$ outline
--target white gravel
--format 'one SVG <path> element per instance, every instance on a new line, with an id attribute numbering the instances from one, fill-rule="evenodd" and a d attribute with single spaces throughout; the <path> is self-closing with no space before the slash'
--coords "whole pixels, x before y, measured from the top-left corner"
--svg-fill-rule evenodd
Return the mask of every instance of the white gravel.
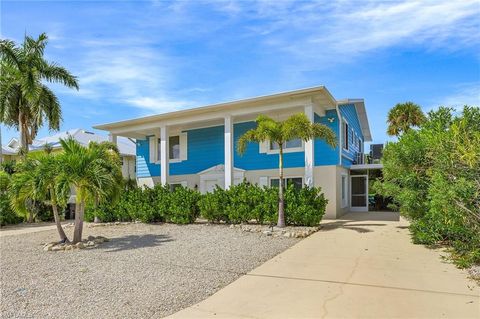
<path id="1" fill-rule="evenodd" d="M 102 235 L 112 240 L 94 249 L 59 252 L 44 252 L 41 244 L 58 238 L 55 230 L 4 237 L 0 237 L 0 285 L 1 291 L 0 318 L 141 318 L 162 317 L 201 301 L 236 279 L 299 241 L 293 238 L 274 238 L 257 233 L 248 233 L 222 225 L 206 225 L 198 224 L 182 226 L 167 224 L 156 225 L 142 224 L 132 224 L 119 226 L 84 228 L 84 237 Z M 67 229 L 70 236 L 73 229 Z"/>

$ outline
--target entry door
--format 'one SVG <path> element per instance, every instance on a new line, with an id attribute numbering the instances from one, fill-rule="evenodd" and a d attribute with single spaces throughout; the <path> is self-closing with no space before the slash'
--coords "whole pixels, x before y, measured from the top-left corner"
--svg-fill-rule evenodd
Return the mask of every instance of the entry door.
<path id="1" fill-rule="evenodd" d="M 350 191 L 351 197 L 351 211 L 368 211 L 368 175 L 356 175 L 351 177 L 351 193 Z"/>

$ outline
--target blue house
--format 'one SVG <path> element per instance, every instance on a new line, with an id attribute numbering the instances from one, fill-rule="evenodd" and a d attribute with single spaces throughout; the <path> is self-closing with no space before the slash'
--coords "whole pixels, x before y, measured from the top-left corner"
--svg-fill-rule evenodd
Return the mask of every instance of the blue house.
<path id="1" fill-rule="evenodd" d="M 292 140 L 287 143 L 284 156 L 285 177 L 287 181 L 299 186 L 306 185 L 321 187 L 329 201 L 326 213 L 326 218 L 336 218 L 349 211 L 368 210 L 368 176 L 351 174 L 352 169 L 360 168 L 363 164 L 364 143 L 371 141 L 371 136 L 367 116 L 363 99 L 336 100 L 325 87 L 321 86 L 200 107 L 96 126 L 95 128 L 109 131 L 114 142 L 120 136 L 136 139 L 136 171 L 139 185 L 152 186 L 158 183 L 184 186 L 196 189 L 203 193 L 213 190 L 216 185 L 227 188 L 244 180 L 261 185 L 278 185 L 278 150 L 275 145 L 268 143 L 250 143 L 242 156 L 236 152 L 236 144 L 241 135 L 256 125 L 254 121 L 259 114 L 267 115 L 276 120 L 283 120 L 296 113 L 304 112 L 311 121 L 327 125 L 337 134 L 338 146 L 334 149 L 321 140 L 312 140 L 305 142 L 298 140 Z"/>

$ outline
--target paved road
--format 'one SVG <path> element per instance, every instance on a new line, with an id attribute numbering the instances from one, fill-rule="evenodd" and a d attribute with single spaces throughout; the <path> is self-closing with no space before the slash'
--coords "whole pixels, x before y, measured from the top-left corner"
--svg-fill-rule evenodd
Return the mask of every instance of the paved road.
<path id="1" fill-rule="evenodd" d="M 480 287 L 467 279 L 467 273 L 442 260 L 439 251 L 412 244 L 407 227 L 409 223 L 392 213 L 350 213 L 341 220 L 323 221 L 324 229 L 313 235 L 272 259 L 200 303 L 174 314 L 170 318 L 476 318 L 480 318 Z"/>

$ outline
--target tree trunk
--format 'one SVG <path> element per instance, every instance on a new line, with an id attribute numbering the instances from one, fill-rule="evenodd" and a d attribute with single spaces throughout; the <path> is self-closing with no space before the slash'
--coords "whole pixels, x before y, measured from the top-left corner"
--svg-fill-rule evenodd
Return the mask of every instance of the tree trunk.
<path id="1" fill-rule="evenodd" d="M 29 212 L 28 219 L 28 223 L 33 223 L 34 214 L 33 212 L 33 208 L 30 208 L 28 214 Z"/>
<path id="2" fill-rule="evenodd" d="M 25 121 L 24 115 L 22 111 L 20 111 L 18 121 L 20 122 L 18 123 L 20 138 L 19 142 L 20 148 L 23 150 L 25 157 L 27 153 L 28 154 L 29 149 L 28 148 L 28 138 L 27 136 L 28 132 Z"/>
<path id="3" fill-rule="evenodd" d="M 76 202 L 75 211 L 75 223 L 74 232 L 73 243 L 75 244 L 81 241 L 82 240 L 83 222 L 82 202 Z"/>
<path id="4" fill-rule="evenodd" d="M 283 167 L 283 144 L 279 144 L 279 200 L 278 219 L 277 226 L 281 228 L 285 227 L 285 223 L 284 204 L 284 188 Z"/>
<path id="5" fill-rule="evenodd" d="M 57 230 L 59 234 L 62 243 L 63 242 L 69 242 L 69 241 L 62 227 L 60 222 L 60 218 L 58 212 L 58 208 L 56 204 L 52 204 L 52 208 Z"/>

